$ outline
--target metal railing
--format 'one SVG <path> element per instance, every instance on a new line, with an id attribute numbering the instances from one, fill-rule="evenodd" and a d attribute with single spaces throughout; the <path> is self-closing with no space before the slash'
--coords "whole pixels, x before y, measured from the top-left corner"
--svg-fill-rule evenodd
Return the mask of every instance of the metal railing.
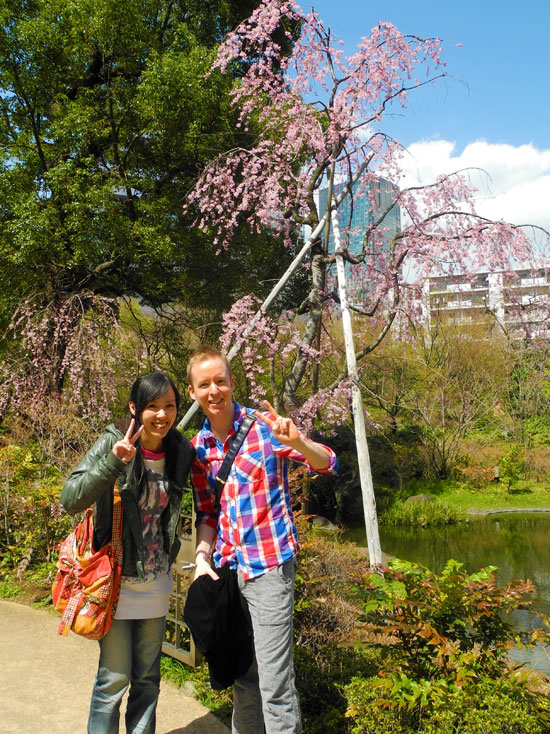
<path id="1" fill-rule="evenodd" d="M 192 667 L 196 667 L 201 661 L 201 655 L 196 649 L 189 631 L 183 619 L 183 612 L 187 591 L 192 579 L 194 568 L 196 537 L 196 530 L 194 524 L 194 513 L 192 509 L 187 513 L 182 513 L 179 532 L 181 547 L 174 565 L 174 578 L 169 610 L 166 620 L 167 640 L 163 643 L 162 652 Z"/>

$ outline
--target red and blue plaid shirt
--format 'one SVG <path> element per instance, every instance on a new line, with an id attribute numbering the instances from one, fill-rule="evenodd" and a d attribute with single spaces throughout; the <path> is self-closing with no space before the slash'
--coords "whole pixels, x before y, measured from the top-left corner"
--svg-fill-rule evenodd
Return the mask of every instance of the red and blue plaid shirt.
<path id="1" fill-rule="evenodd" d="M 215 481 L 230 441 L 246 414 L 246 409 L 235 403 L 234 425 L 223 445 L 212 433 L 207 418 L 202 429 L 192 440 L 197 456 L 191 468 L 197 526 L 204 523 L 217 530 L 218 536 L 214 557 L 216 567 L 229 563 L 232 568 L 239 566 L 245 579 L 256 577 L 292 558 L 298 551 L 297 533 L 290 505 L 288 482 L 288 461 L 293 460 L 312 468 L 300 453 L 276 440 L 268 426 L 259 420 L 253 424 L 236 456 L 221 496 L 219 516 L 215 509 Z M 332 450 L 326 447 L 330 455 L 330 465 L 319 474 L 335 474 L 337 470 L 336 458 Z"/>

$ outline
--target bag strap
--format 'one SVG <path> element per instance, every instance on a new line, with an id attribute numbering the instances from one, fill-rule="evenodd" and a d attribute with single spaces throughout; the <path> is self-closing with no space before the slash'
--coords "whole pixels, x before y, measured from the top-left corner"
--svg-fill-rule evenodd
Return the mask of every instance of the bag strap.
<path id="1" fill-rule="evenodd" d="M 113 516 L 112 541 L 113 557 L 116 563 L 122 566 L 122 528 L 123 508 L 122 501 L 117 484 L 115 483 L 113 494 Z"/>
<path id="2" fill-rule="evenodd" d="M 225 456 L 216 478 L 215 497 L 215 508 L 219 513 L 220 505 L 220 499 L 232 465 L 237 454 L 249 431 L 256 419 L 256 414 L 251 411 L 246 415 L 237 432 L 233 437 L 230 447 Z"/>
<path id="3" fill-rule="evenodd" d="M 113 491 L 113 512 L 112 537 L 111 542 L 113 549 L 113 554 L 116 559 L 120 558 L 119 563 L 122 563 L 122 529 L 123 507 L 122 501 L 117 484 L 115 483 Z M 84 555 L 87 545 L 92 540 L 94 531 L 93 524 L 93 507 L 89 507 L 86 511 L 83 521 L 78 526 L 77 549 L 80 556 Z M 74 532 L 77 532 L 76 528 Z"/>

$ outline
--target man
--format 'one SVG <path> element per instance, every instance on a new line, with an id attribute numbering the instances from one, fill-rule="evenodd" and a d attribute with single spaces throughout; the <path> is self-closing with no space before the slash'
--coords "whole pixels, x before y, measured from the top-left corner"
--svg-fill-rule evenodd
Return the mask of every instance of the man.
<path id="1" fill-rule="evenodd" d="M 288 459 L 304 463 L 315 472 L 330 474 L 336 473 L 336 458 L 332 450 L 303 436 L 290 419 L 279 416 L 266 400 L 267 414 L 259 413 L 235 459 L 221 497 L 219 516 L 214 507 L 215 479 L 231 440 L 248 411 L 233 401 L 234 380 L 227 359 L 215 348 L 205 344 L 193 354 L 188 365 L 189 394 L 201 405 L 206 417 L 204 425 L 192 442 L 198 453 L 191 470 L 197 518 L 196 577 L 205 574 L 218 578 L 209 561 L 215 539 L 214 563 L 217 568 L 227 564 L 238 569 L 239 589 L 247 603 L 251 618 L 256 658 L 248 672 L 234 682 L 233 734 L 301 734 L 301 717 L 293 664 L 293 632 L 292 621 L 294 597 L 295 558 L 298 551 L 297 533 L 292 514 L 288 486 Z"/>

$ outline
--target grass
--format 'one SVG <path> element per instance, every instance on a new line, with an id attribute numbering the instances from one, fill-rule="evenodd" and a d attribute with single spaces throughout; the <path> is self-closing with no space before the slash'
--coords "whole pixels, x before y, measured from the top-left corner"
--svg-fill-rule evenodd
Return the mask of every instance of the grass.
<path id="1" fill-rule="evenodd" d="M 550 508 L 550 483 L 527 480 L 518 481 L 509 492 L 507 486 L 502 482 L 488 483 L 479 488 L 460 482 L 449 480 L 413 480 L 404 489 L 394 495 L 395 498 L 403 500 L 410 496 L 417 494 L 430 494 L 446 505 L 456 510 L 515 508 Z"/>
<path id="2" fill-rule="evenodd" d="M 187 682 L 193 687 L 190 693 L 203 705 L 207 708 L 219 719 L 230 728 L 231 726 L 232 704 L 232 687 L 221 691 L 215 691 L 210 688 L 207 664 L 204 663 L 194 669 L 163 653 L 161 660 L 161 672 L 162 678 L 169 681 L 178 687 L 184 687 Z"/>
<path id="3" fill-rule="evenodd" d="M 0 583 L 0 598 L 5 599 L 12 599 L 20 595 L 20 588 L 17 584 L 10 580 L 6 580 L 1 582 Z"/>
<path id="4" fill-rule="evenodd" d="M 462 485 L 454 485 L 449 487 L 438 497 L 452 507 L 466 509 L 489 509 L 534 507 L 539 508 L 550 508 L 550 488 L 548 483 L 520 481 L 509 492 L 507 487 L 501 483 L 492 483 L 481 489 L 472 488 Z"/>
<path id="5" fill-rule="evenodd" d="M 438 499 L 433 501 L 401 502 L 397 502 L 387 511 L 380 516 L 380 522 L 391 525 L 406 525 L 426 527 L 456 524 L 465 521 L 465 514 L 462 509 L 450 506 L 447 502 Z"/>

